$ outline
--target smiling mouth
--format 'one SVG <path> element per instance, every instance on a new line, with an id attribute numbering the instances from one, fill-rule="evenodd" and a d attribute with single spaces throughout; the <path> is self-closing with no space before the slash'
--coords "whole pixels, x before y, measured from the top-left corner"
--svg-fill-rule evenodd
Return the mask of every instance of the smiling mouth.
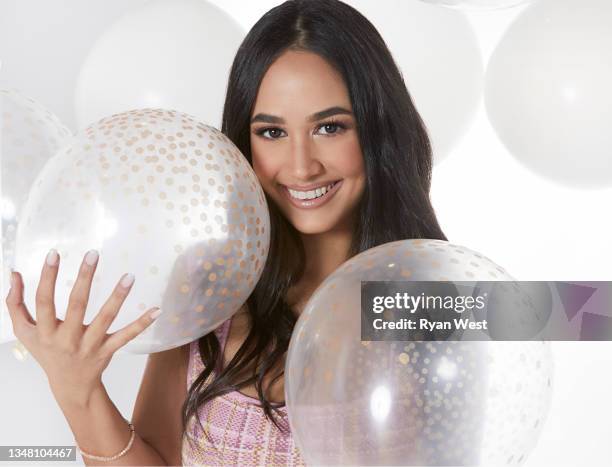
<path id="1" fill-rule="evenodd" d="M 336 192 L 340 189 L 343 180 L 338 180 L 328 185 L 313 190 L 305 191 L 299 191 L 291 189 L 286 186 L 282 185 L 284 194 L 294 206 L 301 208 L 314 208 L 324 204 L 335 195 Z"/>
<path id="2" fill-rule="evenodd" d="M 296 199 L 303 200 L 307 200 L 316 199 L 323 196 L 332 189 L 335 184 L 339 182 L 337 180 L 325 186 L 320 187 L 316 189 L 303 191 L 293 189 L 286 187 L 292 197 Z"/>

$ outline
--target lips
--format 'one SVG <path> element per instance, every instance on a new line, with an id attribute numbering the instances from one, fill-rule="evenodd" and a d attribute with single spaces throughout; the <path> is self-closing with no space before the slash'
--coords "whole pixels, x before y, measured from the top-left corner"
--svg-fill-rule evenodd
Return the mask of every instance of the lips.
<path id="1" fill-rule="evenodd" d="M 335 180 L 326 183 L 322 183 L 317 185 L 311 185 L 305 188 L 292 186 L 284 185 L 282 185 L 294 191 L 299 191 L 306 192 L 311 191 L 325 187 L 332 185 L 338 182 L 340 180 Z"/>
<path id="2" fill-rule="evenodd" d="M 331 189 L 321 196 L 317 198 L 313 199 L 304 199 L 302 200 L 294 198 L 289 192 L 287 187 L 283 185 L 282 191 L 291 203 L 293 206 L 303 209 L 311 209 L 316 208 L 323 205 L 329 201 L 341 187 L 343 180 L 335 181 Z"/>

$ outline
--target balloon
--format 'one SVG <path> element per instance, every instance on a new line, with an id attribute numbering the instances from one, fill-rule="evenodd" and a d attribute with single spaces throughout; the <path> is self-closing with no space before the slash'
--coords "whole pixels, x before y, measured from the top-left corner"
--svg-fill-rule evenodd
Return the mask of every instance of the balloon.
<path id="1" fill-rule="evenodd" d="M 471 126 L 479 106 L 482 93 L 483 66 L 478 40 L 470 23 L 462 13 L 425 4 L 421 2 L 401 0 L 387 0 L 382 9 L 380 3 L 367 0 L 346 0 L 348 4 L 358 9 L 373 23 L 383 37 L 401 70 L 409 92 L 418 111 L 426 125 L 433 145 L 434 163 L 439 163 L 446 158 Z"/>
<path id="2" fill-rule="evenodd" d="M 17 90 L 0 89 L 0 129 L 1 157 L 0 162 L 2 205 L 2 246 L 1 255 L 2 267 L 1 288 L 2 296 L 7 297 L 10 280 L 10 269 L 14 264 L 15 235 L 22 209 L 33 181 L 49 158 L 63 145 L 67 143 L 72 136 L 69 130 L 60 122 L 58 118 L 39 103 Z M 13 341 L 12 325 L 3 299 L 0 317 L 0 342 Z"/>
<path id="3" fill-rule="evenodd" d="M 361 341 L 360 281 L 364 280 L 389 281 L 467 281 L 482 280 L 490 281 L 513 280 L 505 270 L 475 251 L 440 240 L 414 239 L 387 243 L 368 250 L 348 260 L 329 276 L 312 295 L 296 324 L 290 343 L 285 368 L 285 394 L 291 430 L 308 465 L 514 465 L 523 463 L 535 445 L 548 412 L 551 394 L 553 366 L 549 343 L 540 341 L 416 341 Z"/>
<path id="4" fill-rule="evenodd" d="M 118 20 L 98 39 L 83 64 L 77 80 L 75 103 L 79 129 L 107 115 L 136 108 L 153 107 L 171 108 L 191 114 L 203 122 L 219 127 L 227 80 L 233 58 L 244 35 L 243 29 L 227 14 L 217 7 L 203 0 L 154 0 L 141 7 L 133 9 Z"/>
<path id="5" fill-rule="evenodd" d="M 525 3 L 530 0 L 421 0 L 427 3 L 453 8 L 468 10 L 474 10 L 478 9 L 487 10 L 500 9 L 512 7 Z"/>
<path id="6" fill-rule="evenodd" d="M 612 4 L 604 0 L 585 2 L 578 0 L 544 0 L 533 4 L 522 12 L 511 25 L 493 53 L 486 74 L 485 106 L 490 120 L 499 137 L 508 150 L 521 164 L 538 175 L 561 184 L 579 188 L 598 188 L 612 186 L 612 134 L 609 129 L 612 122 L 612 62 L 609 58 L 612 47 Z"/>
<path id="7" fill-rule="evenodd" d="M 194 340 L 214 329 L 238 310 L 251 293 L 262 272 L 269 246 L 269 216 L 263 191 L 249 163 L 225 135 L 181 112 L 161 109 L 132 110 L 105 118 L 77 134 L 73 143 L 60 151 L 45 167 L 34 185 L 17 232 L 16 268 L 24 275 L 26 303 L 33 306 L 35 290 L 46 253 L 56 247 L 61 257 L 56 296 L 57 316 L 62 319 L 72 287 L 85 252 L 91 248 L 99 249 L 100 256 L 84 321 L 92 320 L 124 273 L 134 272 L 135 283 L 108 333 L 130 323 L 149 308 L 160 305 L 163 314 L 145 331 L 121 349 L 133 353 L 152 353 L 175 347 Z"/>
<path id="8" fill-rule="evenodd" d="M 44 104 L 48 108 L 67 126 L 71 129 L 75 128 L 74 102 L 74 92 L 77 81 L 77 75 L 85 57 L 98 37 L 116 18 L 134 6 L 145 4 L 146 0 L 108 0 L 100 1 L 65 0 L 48 2 L 37 0 L 2 0 L 0 19 L 0 55 L 2 62 L 2 69 L 0 75 L 0 88 L 9 88 L 16 87 L 26 90 L 29 96 Z M 44 71 L 44 79 L 40 78 Z"/>

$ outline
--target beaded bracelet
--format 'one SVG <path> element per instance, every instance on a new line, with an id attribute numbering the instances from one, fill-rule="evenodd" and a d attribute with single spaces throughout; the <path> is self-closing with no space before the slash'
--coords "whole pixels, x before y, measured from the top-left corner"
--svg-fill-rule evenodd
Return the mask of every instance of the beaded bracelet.
<path id="1" fill-rule="evenodd" d="M 128 424 L 131 431 L 131 436 L 129 441 L 126 447 L 121 451 L 117 454 L 109 457 L 99 456 L 94 455 L 84 452 L 76 443 L 76 439 L 75 442 L 76 446 L 79 450 L 82 456 L 92 459 L 100 461 L 111 461 L 116 459 L 124 455 L 131 447 L 133 443 L 135 437 L 135 433 L 133 424 L 124 418 L 124 419 Z"/>

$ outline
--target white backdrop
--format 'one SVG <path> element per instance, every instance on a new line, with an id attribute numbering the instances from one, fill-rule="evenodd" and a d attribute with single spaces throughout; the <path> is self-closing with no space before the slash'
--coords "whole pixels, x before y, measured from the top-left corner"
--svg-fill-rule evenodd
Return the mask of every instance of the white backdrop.
<path id="1" fill-rule="evenodd" d="M 612 198 L 612 189 L 578 190 L 562 187 L 529 172 L 517 163 L 498 140 L 488 121 L 481 105 L 473 126 L 449 157 L 434 169 L 432 200 L 442 227 L 450 241 L 478 250 L 504 267 L 519 280 L 612 280 L 608 259 L 612 257 L 612 222 L 609 215 Z M 0 4 L 0 59 L 3 63 L 0 86 L 11 80 L 43 102 L 70 126 L 74 123 L 72 96 L 78 65 L 97 36 L 125 9 L 144 0 L 55 0 L 51 2 L 25 0 L 3 0 Z M 556 370 L 551 410 L 538 445 L 525 465 L 531 467 L 543 466 L 610 465 L 609 421 L 612 410 L 612 371 L 612 343 L 553 342 Z M 14 343 L 0 344 L 0 445 L 73 445 L 72 435 L 48 388 L 45 375 L 31 356 L 21 363 L 10 353 Z M 103 376 L 111 398 L 125 417 L 130 417 L 147 356 L 117 354 Z M 467 13 L 481 41 L 484 64 L 512 18 L 526 7 L 505 10 Z M 216 0 L 217 4 L 234 16 L 246 29 L 276 1 Z M 73 56 L 71 69 L 56 68 L 46 48 L 61 47 Z M 6 27 L 19 23 L 23 35 L 8 43 Z M 18 72 L 4 66 L 20 57 L 29 64 L 25 71 Z M 62 35 L 49 35 L 49 22 L 65 25 Z M 47 99 L 54 85 L 64 90 Z M 29 42 L 21 47 L 28 30 Z M 384 2 L 376 1 L 379 8 L 384 8 Z M 75 35 L 84 39 L 74 42 Z"/>

